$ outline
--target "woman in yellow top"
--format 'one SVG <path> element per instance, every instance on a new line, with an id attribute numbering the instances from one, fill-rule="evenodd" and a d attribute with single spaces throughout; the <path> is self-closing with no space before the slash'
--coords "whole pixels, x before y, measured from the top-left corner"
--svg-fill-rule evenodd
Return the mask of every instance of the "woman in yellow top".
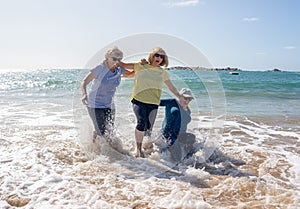
<path id="1" fill-rule="evenodd" d="M 136 157 L 144 157 L 144 154 L 142 150 L 142 144 L 144 135 L 150 135 L 156 116 L 159 104 L 162 91 L 163 83 L 165 84 L 172 93 L 178 97 L 180 96 L 178 91 L 173 85 L 170 80 L 170 75 L 162 66 L 168 67 L 168 56 L 162 48 L 157 47 L 150 52 L 148 56 L 148 64 L 134 63 L 128 63 L 118 62 L 117 65 L 127 69 L 132 69 L 134 74 L 134 81 L 133 92 L 131 96 L 131 101 L 133 105 L 133 110 L 136 116 L 137 122 L 135 133 L 136 144 L 137 148 Z"/>

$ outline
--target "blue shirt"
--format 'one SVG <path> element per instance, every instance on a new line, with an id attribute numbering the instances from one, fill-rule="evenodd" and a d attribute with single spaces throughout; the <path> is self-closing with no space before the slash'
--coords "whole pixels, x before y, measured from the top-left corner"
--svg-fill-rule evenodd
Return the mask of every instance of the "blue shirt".
<path id="1" fill-rule="evenodd" d="M 91 70 L 96 76 L 96 77 L 93 81 L 88 97 L 88 107 L 95 108 L 114 108 L 113 99 L 116 89 L 119 85 L 121 80 L 121 75 L 125 73 L 125 69 L 120 67 L 116 67 L 114 73 L 109 70 L 108 67 L 101 64 L 95 68 Z"/>
<path id="2" fill-rule="evenodd" d="M 189 110 L 185 110 L 181 108 L 176 99 L 161 99 L 160 102 L 160 106 L 165 106 L 165 117 L 163 122 L 162 129 L 163 133 L 171 137 L 172 138 L 177 138 L 178 135 L 182 133 L 186 133 L 188 124 L 191 120 L 191 113 Z"/>

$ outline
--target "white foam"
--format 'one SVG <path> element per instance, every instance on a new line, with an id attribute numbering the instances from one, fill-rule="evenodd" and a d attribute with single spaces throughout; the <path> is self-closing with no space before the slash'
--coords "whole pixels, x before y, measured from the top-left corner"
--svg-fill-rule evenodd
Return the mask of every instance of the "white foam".
<path id="1" fill-rule="evenodd" d="M 300 157 L 294 154 L 290 153 L 289 152 L 288 157 L 289 161 L 292 163 L 292 167 L 289 169 L 292 174 L 293 174 L 293 178 L 290 179 L 291 183 L 295 185 L 296 187 L 300 188 Z"/>
<path id="2" fill-rule="evenodd" d="M 31 200 L 24 208 L 123 208 L 144 207 L 157 208 L 161 207 L 178 208 L 217 208 L 211 200 L 213 196 L 205 196 L 203 187 L 208 184 L 212 176 L 205 168 L 194 168 L 193 163 L 206 161 L 205 152 L 198 151 L 195 156 L 176 169 L 168 154 L 155 153 L 147 159 L 135 158 L 123 155 L 113 149 L 104 141 L 99 140 L 101 149 L 94 146 L 91 139 L 92 127 L 87 115 L 81 118 L 83 123 L 72 124 L 72 112 L 64 110 L 58 110 L 59 106 L 52 106 L 51 111 L 47 108 L 39 107 L 41 111 L 31 112 L 19 105 L 13 107 L 0 110 L 3 118 L 11 118 L 6 124 L 2 123 L 2 131 L 0 151 L 1 160 L 0 169 L 0 190 L 1 196 L 0 205 L 4 208 L 12 207 L 4 200 L 13 194 Z M 223 151 L 250 163 L 248 169 L 255 164 L 255 160 L 263 160 L 252 153 L 256 152 L 267 157 L 258 166 L 259 178 L 266 179 L 265 185 L 270 188 L 270 194 L 275 184 L 279 190 L 293 196 L 295 202 L 299 201 L 298 190 L 291 187 L 284 187 L 283 180 L 288 177 L 290 184 L 296 188 L 300 188 L 300 157 L 291 149 L 291 145 L 277 143 L 276 140 L 281 137 L 290 137 L 299 143 L 299 133 L 259 124 L 246 119 L 242 122 L 234 121 L 225 121 L 225 129 L 227 129 L 222 137 L 217 139 L 219 146 L 224 146 Z M 135 124 L 132 120 L 132 114 L 126 112 L 125 116 L 120 113 L 117 117 L 117 137 L 122 140 L 123 147 L 133 153 L 135 147 L 134 132 Z M 217 188 L 220 194 L 225 191 L 230 190 L 239 191 L 238 182 L 247 182 L 248 178 L 229 177 L 237 172 L 249 172 L 242 167 L 230 168 L 225 162 L 215 165 L 217 171 L 225 170 L 228 174 L 221 180 L 213 179 L 218 184 Z M 212 127 L 211 117 L 195 115 L 189 130 L 193 132 L 199 140 L 203 141 L 210 136 Z M 283 161 L 290 165 L 287 170 L 282 169 L 280 179 L 269 173 L 267 169 L 277 169 L 279 161 Z M 154 133 L 158 132 L 163 117 L 158 116 L 155 127 Z M 258 192 L 256 198 L 265 198 L 267 203 L 268 194 L 263 197 L 263 192 Z M 260 181 L 256 181 L 257 190 L 261 187 Z M 230 134 L 234 129 L 241 134 Z M 209 190 L 213 193 L 216 188 L 212 186 Z M 275 140 L 272 145 L 265 142 Z"/>

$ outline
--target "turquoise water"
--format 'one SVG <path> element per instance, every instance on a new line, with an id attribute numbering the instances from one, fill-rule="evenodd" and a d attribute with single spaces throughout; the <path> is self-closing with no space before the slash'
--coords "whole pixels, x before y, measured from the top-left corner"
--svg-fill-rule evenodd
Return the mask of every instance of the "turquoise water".
<path id="1" fill-rule="evenodd" d="M 226 96 L 228 110 L 230 113 L 248 115 L 287 115 L 300 116 L 300 111 L 298 107 L 300 99 L 300 72 L 255 72 L 243 71 L 238 75 L 232 75 L 227 72 L 219 72 Z"/>
<path id="2" fill-rule="evenodd" d="M 300 108 L 298 108 L 300 100 L 300 72 L 266 72 L 240 71 L 238 75 L 232 75 L 227 71 L 215 71 L 212 79 L 211 84 L 218 82 L 222 89 L 217 89 L 218 93 L 225 95 L 225 108 L 227 114 L 251 116 L 300 116 Z M 82 79 L 87 73 L 87 70 L 65 70 L 46 70 L 24 71 L 4 71 L 0 72 L 0 95 L 2 102 L 12 100 L 36 101 L 46 99 L 54 100 L 63 103 L 72 103 L 74 95 L 80 96 L 80 91 L 79 86 Z M 212 104 L 210 91 L 215 88 L 207 89 L 207 75 L 208 71 L 174 70 L 170 70 L 171 78 L 175 86 L 179 89 L 182 87 L 187 87 L 191 88 L 196 98 L 196 102 L 193 104 L 198 111 L 202 112 L 210 112 Z M 133 79 L 123 79 L 116 95 L 122 99 L 124 103 L 129 102 L 129 98 L 132 88 Z M 172 96 L 165 88 L 163 97 L 168 97 Z"/>

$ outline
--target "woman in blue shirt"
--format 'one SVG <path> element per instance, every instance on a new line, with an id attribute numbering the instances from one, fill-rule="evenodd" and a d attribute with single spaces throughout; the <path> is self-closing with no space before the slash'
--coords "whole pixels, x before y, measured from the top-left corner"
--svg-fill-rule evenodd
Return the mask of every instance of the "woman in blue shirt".
<path id="1" fill-rule="evenodd" d="M 185 154 L 189 153 L 193 150 L 193 145 L 195 142 L 195 135 L 187 132 L 187 126 L 189 122 L 190 124 L 191 118 L 191 113 L 190 109 L 188 105 L 193 98 L 191 90 L 187 88 L 180 89 L 179 101 L 175 99 L 161 99 L 160 106 L 165 106 L 165 116 L 162 127 L 162 131 L 163 139 L 167 142 L 169 150 L 170 150 L 172 155 L 175 160 L 181 160 L 183 154 L 181 151 L 182 146 Z"/>
<path id="2" fill-rule="evenodd" d="M 83 104 L 87 106 L 89 114 L 93 122 L 94 128 L 93 140 L 96 140 L 97 135 L 101 135 L 108 136 L 112 133 L 114 124 L 115 116 L 115 109 L 113 99 L 116 89 L 119 85 L 121 80 L 121 75 L 124 75 L 126 77 L 130 77 L 131 73 L 123 68 L 115 65 L 123 58 L 123 52 L 116 47 L 111 47 L 113 48 L 108 49 L 105 55 L 105 60 L 99 65 L 90 71 L 87 76 L 83 80 L 81 85 L 82 93 L 83 93 L 82 100 Z M 92 83 L 89 93 L 87 93 L 86 87 L 91 81 Z"/>

